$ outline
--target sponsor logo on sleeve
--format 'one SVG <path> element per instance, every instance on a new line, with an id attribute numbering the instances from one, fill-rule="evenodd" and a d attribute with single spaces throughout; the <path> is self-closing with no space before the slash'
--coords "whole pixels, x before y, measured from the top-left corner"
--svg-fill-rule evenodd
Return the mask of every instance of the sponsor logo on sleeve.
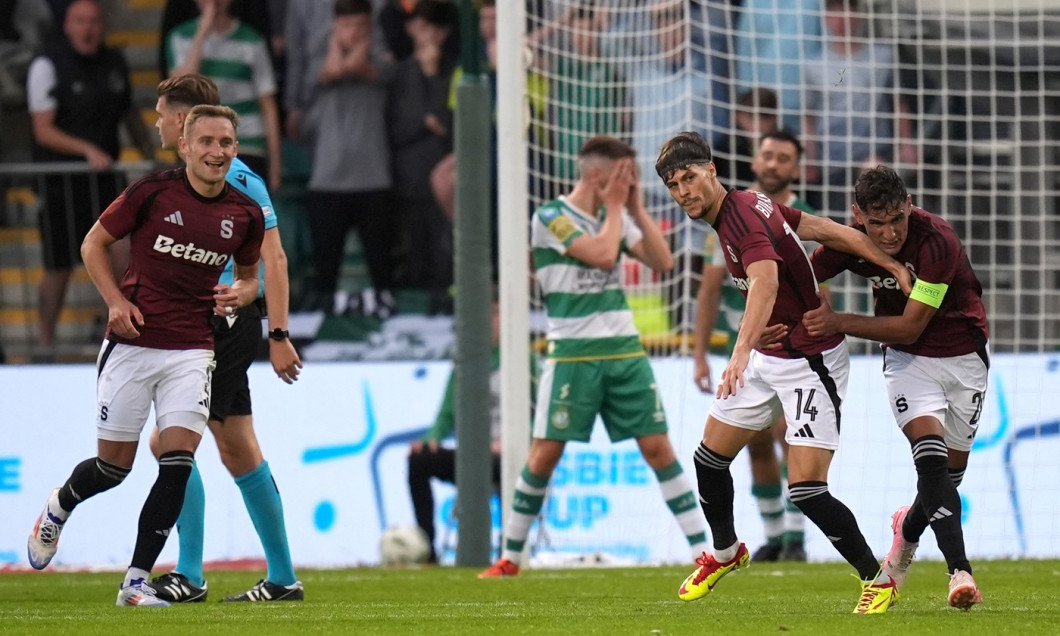
<path id="1" fill-rule="evenodd" d="M 564 242 L 577 232 L 577 228 L 571 220 L 564 216 L 558 216 L 550 221 L 547 226 L 549 230 L 560 242 Z"/>

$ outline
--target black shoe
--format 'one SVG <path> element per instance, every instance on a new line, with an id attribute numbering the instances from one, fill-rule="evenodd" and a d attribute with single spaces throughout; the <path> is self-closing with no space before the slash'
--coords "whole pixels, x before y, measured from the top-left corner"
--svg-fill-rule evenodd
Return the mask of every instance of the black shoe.
<path id="1" fill-rule="evenodd" d="M 156 597 L 171 603 L 183 603 L 202 602 L 206 600 L 208 591 L 205 581 L 202 588 L 191 583 L 186 576 L 177 572 L 170 572 L 151 580 L 148 584 L 155 592 Z"/>
<path id="2" fill-rule="evenodd" d="M 807 555 L 804 546 L 800 543 L 791 542 L 793 543 L 785 543 L 780 550 L 777 560 L 787 562 L 807 562 Z"/>
<path id="3" fill-rule="evenodd" d="M 249 590 L 241 594 L 226 596 L 222 601 L 229 602 L 287 601 L 304 601 L 304 590 L 302 582 L 297 580 L 294 584 L 287 586 L 281 586 L 262 579 Z"/>
<path id="4" fill-rule="evenodd" d="M 781 544 L 771 544 L 767 543 L 756 550 L 751 557 L 751 562 L 777 562 L 782 548 Z"/>

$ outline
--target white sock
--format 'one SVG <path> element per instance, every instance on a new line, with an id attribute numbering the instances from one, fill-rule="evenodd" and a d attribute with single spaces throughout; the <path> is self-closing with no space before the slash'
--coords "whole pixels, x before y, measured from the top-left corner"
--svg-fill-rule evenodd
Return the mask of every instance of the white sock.
<path id="1" fill-rule="evenodd" d="M 130 567 L 127 572 L 122 586 L 123 588 L 129 586 L 134 580 L 141 579 L 145 581 L 150 577 L 150 573 L 142 569 Z"/>
<path id="2" fill-rule="evenodd" d="M 58 491 L 54 491 L 47 501 L 47 510 L 49 514 L 63 522 L 66 521 L 71 513 L 62 508 L 59 502 L 58 495 Z"/>
<path id="3" fill-rule="evenodd" d="M 727 563 L 733 561 L 736 557 L 739 547 L 739 540 L 730 547 L 722 550 L 715 549 L 714 554 L 716 560 L 720 563 Z"/>

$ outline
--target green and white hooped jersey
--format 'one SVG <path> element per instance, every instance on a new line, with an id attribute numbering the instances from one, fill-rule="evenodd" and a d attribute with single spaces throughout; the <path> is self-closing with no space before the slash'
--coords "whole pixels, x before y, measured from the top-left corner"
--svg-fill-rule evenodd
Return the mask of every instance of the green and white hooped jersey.
<path id="1" fill-rule="evenodd" d="M 644 354 L 644 350 L 621 284 L 621 263 L 606 271 L 589 265 L 566 254 L 572 241 L 580 235 L 596 236 L 602 227 L 607 212 L 601 208 L 598 219 L 571 205 L 564 196 L 542 205 L 533 216 L 531 224 L 531 241 L 537 277 L 541 285 L 547 310 L 548 358 L 560 360 L 592 360 L 621 358 Z M 642 232 L 624 210 L 623 215 L 621 251 L 625 252 L 642 240 Z"/>
<path id="2" fill-rule="evenodd" d="M 222 104 L 231 107 L 239 116 L 238 139 L 242 155 L 267 156 L 264 120 L 262 116 L 259 98 L 277 93 L 275 81 L 267 46 L 262 36 L 251 27 L 238 21 L 227 34 L 210 33 L 203 42 L 199 72 L 213 80 L 217 85 Z M 179 66 L 187 57 L 199 23 L 197 18 L 178 25 L 170 34 L 166 47 L 166 59 L 169 69 Z"/>

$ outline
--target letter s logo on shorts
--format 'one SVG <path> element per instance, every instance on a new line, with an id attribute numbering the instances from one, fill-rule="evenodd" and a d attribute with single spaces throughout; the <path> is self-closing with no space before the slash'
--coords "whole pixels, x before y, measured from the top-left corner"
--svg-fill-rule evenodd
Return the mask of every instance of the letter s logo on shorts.
<path id="1" fill-rule="evenodd" d="M 231 256 L 196 247 L 194 243 L 178 243 L 172 238 L 159 233 L 153 246 L 154 251 L 170 255 L 175 258 L 211 266 L 223 267 Z"/>

